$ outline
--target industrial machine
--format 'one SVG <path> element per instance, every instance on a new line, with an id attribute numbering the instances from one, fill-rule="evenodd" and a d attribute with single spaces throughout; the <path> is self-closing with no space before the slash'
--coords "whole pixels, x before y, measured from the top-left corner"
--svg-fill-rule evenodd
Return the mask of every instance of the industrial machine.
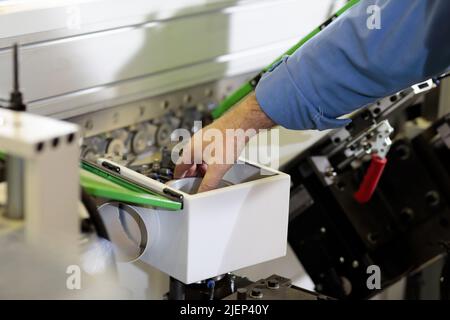
<path id="1" fill-rule="evenodd" d="M 63 2 L 40 1 L 15 5 L 6 3 L 0 7 L 0 70 L 9 70 L 0 74 L 0 105 L 7 106 L 13 82 L 12 44 L 20 43 L 20 84 L 27 113 L 17 115 L 30 123 L 29 144 L 35 147 L 41 142 L 49 162 L 25 155 L 25 179 L 16 180 L 23 164 L 4 144 L 5 136 L 0 129 L 0 149 L 8 154 L 5 165 L 9 190 L 21 190 L 34 170 L 41 172 L 36 184 L 30 184 L 41 198 L 20 197 L 10 191 L 7 207 L 26 208 L 24 216 L 4 216 L 1 223 L 6 227 L 0 236 L 8 245 L 20 243 L 28 248 L 30 243 L 47 243 L 39 237 L 29 243 L 17 235 L 30 230 L 55 244 L 64 237 L 52 232 L 80 227 L 79 239 L 70 243 L 81 249 L 56 264 L 49 257 L 38 275 L 60 272 L 56 288 L 49 288 L 50 297 L 104 297 L 190 299 L 287 299 L 370 298 L 381 291 L 366 288 L 367 266 L 378 265 L 383 271 L 382 289 L 445 255 L 444 245 L 448 240 L 449 198 L 449 81 L 444 79 L 433 79 L 388 97 L 350 116 L 354 121 L 346 128 L 329 132 L 295 132 L 280 130 L 279 171 L 257 163 L 237 164 L 224 179 L 224 187 L 204 195 L 191 194 L 189 182 L 173 182 L 173 130 L 183 128 L 193 134 L 228 108 L 220 103 L 237 89 L 251 89 L 267 65 L 306 36 L 310 37 L 333 20 L 329 17 L 337 1 L 307 3 L 293 0 L 127 1 L 92 0 Z M 157 194 L 142 196 L 143 186 L 126 189 L 126 179 L 118 186 L 106 180 L 115 178 L 114 167 L 99 168 L 94 165 L 99 158 L 105 158 L 177 191 L 182 199 L 162 198 Z M 316 293 L 297 288 L 297 283 L 275 268 L 263 276 L 257 274 L 261 263 L 284 256 L 287 249 L 293 260 L 298 257 L 315 286 Z M 83 290 L 66 290 L 67 266 L 83 266 Z M 10 294 L 9 283 L 0 284 L 0 297 L 37 297 L 38 293 L 22 288 Z M 44 137 L 34 133 L 51 125 L 61 128 Z M 73 167 L 81 158 L 82 164 L 80 180 Z M 80 211 L 76 204 L 79 194 L 74 186 L 82 185 Z M 13 262 L 19 250 L 11 250 L 5 254 Z M 12 265 L 2 273 L 18 277 Z M 91 176 L 101 169 L 107 179 Z M 60 185 L 70 180 L 70 190 Z M 55 207 L 38 206 L 45 201 Z M 67 145 L 71 153 L 58 148 Z M 47 167 L 42 172 L 35 163 Z M 308 277 L 300 267 L 296 272 Z M 262 168 L 271 174 L 261 176 Z M 19 24 L 26 18 L 30 24 Z"/>
<path id="2" fill-rule="evenodd" d="M 436 89 L 442 80 L 436 79 L 422 83 L 386 98 L 354 114 L 352 123 L 345 128 L 334 131 L 286 165 L 283 170 L 291 175 L 292 181 L 290 207 L 289 242 L 313 280 L 317 291 L 339 298 L 369 298 L 378 292 L 366 284 L 369 267 L 376 266 L 383 270 L 380 289 L 388 286 L 406 275 L 414 275 L 446 254 L 450 234 L 448 230 L 450 189 L 448 134 L 449 119 L 448 98 L 443 90 Z M 441 281 L 441 297 L 448 297 L 448 274 L 445 266 L 434 279 L 436 285 Z M 412 291 L 410 297 L 420 297 L 419 293 Z"/>
<path id="3" fill-rule="evenodd" d="M 220 101 L 321 22 L 328 14 L 332 1 L 313 5 L 298 19 L 302 4 L 292 0 L 260 1 L 172 1 L 157 2 L 136 0 L 132 2 L 92 1 L 3 3 L 1 7 L 0 68 L 0 87 L 1 105 L 8 107 L 10 93 L 13 83 L 11 75 L 13 69 L 12 46 L 19 43 L 20 87 L 27 113 L 67 121 L 77 125 L 81 137 L 80 158 L 87 161 L 106 156 L 144 175 L 164 183 L 172 178 L 173 166 L 170 162 L 171 132 L 178 127 L 196 132 L 195 121 L 201 121 L 205 126 L 211 119 L 211 112 Z M 235 217 L 245 221 L 246 229 L 233 230 L 233 220 L 225 221 L 230 229 L 223 229 L 224 237 L 217 240 L 217 257 L 211 260 L 210 267 L 196 270 L 190 267 L 208 264 L 196 258 L 203 250 L 192 251 L 182 250 L 170 257 L 172 261 L 132 259 L 140 254 L 145 238 L 137 239 L 142 233 L 133 234 L 136 238 L 128 239 L 129 249 L 136 254 L 125 261 L 118 259 L 116 274 L 120 288 L 125 288 L 131 298 L 162 298 L 169 288 L 169 274 L 187 283 L 225 274 L 236 269 L 285 255 L 286 248 L 289 178 L 281 173 L 253 181 L 254 188 L 287 192 L 267 213 L 267 222 L 284 212 L 275 233 L 259 242 L 248 243 L 249 247 L 257 249 L 254 256 L 240 254 L 232 247 L 226 248 L 227 239 L 234 239 L 236 248 L 242 247 L 258 208 L 258 204 L 236 199 L 236 210 L 241 204 L 247 215 Z M 99 206 L 102 217 L 109 207 L 118 216 L 127 211 L 132 230 L 140 230 L 142 220 L 133 220 L 143 209 L 122 201 L 139 198 L 129 191 L 125 200 L 116 197 L 124 192 L 110 185 L 99 191 L 98 183 L 82 170 L 80 181 L 84 191 L 81 198 L 89 214 L 81 213 L 82 247 L 87 250 L 71 264 L 80 266 L 86 257 L 103 262 L 89 265 L 105 265 L 110 249 L 101 238 L 112 239 L 115 235 L 102 225 L 108 219 L 99 219 L 94 210 Z M 16 220 L 6 219 L 3 224 L 12 226 L 3 238 L 14 239 L 26 224 L 36 221 L 29 214 Z M 221 197 L 242 197 L 239 186 L 226 187 Z M 190 196 L 186 196 L 183 217 L 203 214 L 189 211 Z M 182 252 L 191 254 L 184 262 L 190 268 L 183 271 L 173 263 L 183 261 Z M 83 277 L 101 278 L 101 271 L 92 276 L 92 269 L 83 267 Z M 203 226 L 206 237 L 214 237 L 214 227 Z M 157 233 L 153 229 L 144 242 L 149 246 Z M 77 221 L 77 213 L 67 211 L 68 221 Z M 160 230 L 169 241 L 171 236 L 160 221 Z M 1 289 L 5 297 L 24 296 L 11 292 Z M 147 197 L 144 207 L 148 208 L 157 197 Z M 2 274 L 16 276 L 13 266 Z M 12 172 L 14 161 L 8 161 L 6 172 Z M 42 176 L 40 181 L 42 185 L 53 182 Z M 22 289 L 26 297 L 34 297 L 32 292 Z M 63 290 L 69 298 L 75 296 L 72 291 Z M 162 273 L 150 266 L 149 262 L 167 273 Z M 249 196 L 256 193 L 249 183 Z M 276 244 L 271 251 L 266 249 L 269 243 Z M 65 163 L 64 159 L 55 158 L 55 163 Z M 62 174 L 57 174 L 57 179 L 69 179 Z M 62 278 L 68 277 L 64 264 Z M 270 14 L 273 23 L 267 23 L 266 17 Z M 255 174 L 247 169 L 249 178 Z M 259 25 L 252 30 L 247 25 Z M 91 235 L 95 230 L 99 240 Z M 72 193 L 72 201 L 79 197 Z M 24 19 L 31 23 L 20 24 Z M 51 227 L 60 228 L 56 222 Z M 79 179 L 71 179 L 75 185 Z M 254 227 L 255 234 L 261 231 Z"/>

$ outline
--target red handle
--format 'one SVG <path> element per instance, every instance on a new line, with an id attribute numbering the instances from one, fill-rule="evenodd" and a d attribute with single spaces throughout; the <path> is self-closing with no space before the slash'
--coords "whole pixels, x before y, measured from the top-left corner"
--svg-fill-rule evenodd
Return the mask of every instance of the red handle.
<path id="1" fill-rule="evenodd" d="M 377 155 L 372 155 L 372 159 L 370 165 L 366 174 L 364 177 L 362 182 L 357 192 L 355 192 L 354 197 L 356 201 L 362 204 L 368 202 L 371 198 L 377 186 L 387 162 L 387 158 L 382 158 Z"/>

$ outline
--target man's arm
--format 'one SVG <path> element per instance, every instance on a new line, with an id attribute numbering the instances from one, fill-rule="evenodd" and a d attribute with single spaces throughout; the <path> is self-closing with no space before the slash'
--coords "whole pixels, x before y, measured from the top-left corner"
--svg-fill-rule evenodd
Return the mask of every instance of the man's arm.
<path id="1" fill-rule="evenodd" d="M 450 64 L 450 1 L 446 0 L 363 0 L 298 50 L 290 57 L 286 58 L 272 71 L 263 76 L 256 89 L 256 96 L 264 112 L 276 123 L 291 129 L 325 129 L 343 126 L 349 121 L 337 118 L 375 101 L 446 70 Z M 367 23 L 373 13 L 373 5 L 380 9 L 380 29 L 370 29 Z"/>
<path id="2" fill-rule="evenodd" d="M 225 174 L 230 168 L 232 164 L 224 164 L 226 155 L 230 154 L 235 161 L 238 158 L 251 136 L 250 135 L 240 136 L 233 136 L 234 141 L 225 141 L 226 133 L 227 128 L 236 130 L 241 129 L 248 132 L 252 131 L 256 134 L 261 129 L 267 129 L 272 128 L 275 124 L 261 109 L 253 92 L 240 103 L 209 126 L 202 129 L 193 136 L 189 143 L 184 149 L 189 149 L 189 152 L 183 152 L 180 163 L 176 166 L 174 174 L 175 178 L 180 178 L 201 175 L 205 175 L 200 186 L 198 192 L 204 192 L 215 188 Z M 194 159 L 196 152 L 193 147 L 201 148 L 197 152 L 203 153 L 206 146 L 212 142 L 208 140 L 207 133 L 209 129 L 217 130 L 224 137 L 223 141 L 222 152 L 217 153 L 211 157 L 206 156 L 201 159 L 203 163 L 195 163 Z"/>
<path id="3" fill-rule="evenodd" d="M 292 129 L 327 129 L 345 125 L 349 120 L 336 119 L 374 101 L 444 71 L 450 65 L 450 31 L 448 15 L 450 11 L 450 0 L 402 0 L 364 1 L 351 9 L 271 71 L 265 74 L 256 88 L 256 97 L 252 94 L 214 123 L 195 134 L 193 139 L 203 140 L 203 133 L 209 129 L 257 129 L 268 128 L 276 124 Z M 178 165 L 175 172 L 176 178 L 206 173 L 200 191 L 206 191 L 214 188 L 231 165 L 216 164 L 210 159 L 203 159 L 203 165 L 195 165 L 190 158 L 185 157 L 182 164 Z M 381 7 L 381 29 L 368 29 L 367 24 L 367 7 L 375 4 Z M 236 160 L 247 141 L 239 141 L 237 150 L 228 150 Z M 187 148 L 193 148 L 192 142 Z"/>

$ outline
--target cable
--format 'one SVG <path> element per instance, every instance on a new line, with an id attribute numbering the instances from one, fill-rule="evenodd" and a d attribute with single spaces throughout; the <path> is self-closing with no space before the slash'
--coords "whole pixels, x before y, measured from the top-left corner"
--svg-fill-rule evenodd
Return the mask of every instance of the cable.
<path id="1" fill-rule="evenodd" d="M 16 44 L 14 44 L 13 49 L 13 73 L 14 77 L 13 89 L 14 91 L 18 91 L 20 90 L 19 85 L 19 70 L 18 51 L 18 45 Z"/>
<path id="2" fill-rule="evenodd" d="M 81 191 L 82 198 L 82 202 L 86 209 L 89 215 L 89 217 L 95 229 L 98 236 L 107 240 L 110 240 L 104 223 L 97 209 L 97 207 L 94 201 L 90 195 L 83 189 Z"/>
<path id="3" fill-rule="evenodd" d="M 442 75 L 438 77 L 437 78 L 438 81 L 444 80 L 443 79 L 448 77 L 450 76 L 450 72 L 447 72 Z"/>
<path id="4" fill-rule="evenodd" d="M 107 230 L 102 218 L 99 213 L 96 205 L 92 197 L 81 187 L 82 202 L 86 209 L 88 213 L 90 219 L 96 231 L 98 237 L 103 239 L 111 243 Z M 118 282 L 118 276 L 119 274 L 115 256 L 114 257 L 114 253 L 111 257 L 110 271 Z"/>
<path id="5" fill-rule="evenodd" d="M 14 44 L 13 49 L 13 90 L 11 94 L 10 103 L 9 109 L 17 111 L 26 111 L 26 106 L 23 102 L 23 98 L 22 94 L 20 90 L 19 81 L 19 52 L 18 54 L 19 49 L 18 44 Z"/>

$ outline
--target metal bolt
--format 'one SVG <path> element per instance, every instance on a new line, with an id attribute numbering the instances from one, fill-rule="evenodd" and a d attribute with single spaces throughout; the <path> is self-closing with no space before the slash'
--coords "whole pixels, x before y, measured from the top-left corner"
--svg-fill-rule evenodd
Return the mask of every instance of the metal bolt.
<path id="1" fill-rule="evenodd" d="M 332 167 L 328 167 L 330 168 L 327 168 L 325 172 L 325 176 L 332 178 L 330 177 L 336 177 L 337 174 L 336 173 Z"/>
<path id="2" fill-rule="evenodd" d="M 140 116 L 143 116 L 145 113 L 145 107 L 144 106 L 140 106 L 139 109 Z"/>
<path id="3" fill-rule="evenodd" d="M 257 299 L 261 299 L 263 296 L 263 294 L 261 290 L 256 288 L 252 289 L 252 290 L 250 294 L 251 297 Z"/>
<path id="4" fill-rule="evenodd" d="M 186 94 L 183 99 L 185 103 L 190 103 L 192 100 L 192 96 L 190 94 Z"/>
<path id="5" fill-rule="evenodd" d="M 169 107 L 170 103 L 168 100 L 164 100 L 161 104 L 164 109 L 167 109 Z"/>
<path id="6" fill-rule="evenodd" d="M 405 223 L 410 223 L 414 218 L 414 212 L 411 208 L 405 207 L 407 208 L 403 208 L 400 214 L 400 216 L 401 220 Z"/>
<path id="7" fill-rule="evenodd" d="M 396 153 L 401 160 L 407 160 L 410 156 L 411 152 L 408 146 L 404 145 L 400 145 L 395 149 Z"/>
<path id="8" fill-rule="evenodd" d="M 280 286 L 279 282 L 276 280 L 268 280 L 267 285 L 268 288 L 273 289 L 278 289 Z"/>
<path id="9" fill-rule="evenodd" d="M 213 93 L 212 89 L 209 88 L 205 90 L 205 96 L 207 97 L 211 97 Z"/>
<path id="10" fill-rule="evenodd" d="M 377 243 L 379 239 L 379 235 L 376 233 L 369 233 L 367 236 L 368 239 L 371 244 L 375 244 Z"/>
<path id="11" fill-rule="evenodd" d="M 429 206 L 434 207 L 438 205 L 440 201 L 440 198 L 439 193 L 433 190 L 428 192 L 427 193 L 425 196 L 427 203 Z"/>
<path id="12" fill-rule="evenodd" d="M 247 298 L 247 294 L 248 290 L 245 288 L 238 288 L 237 291 L 237 299 L 240 300 L 246 300 Z"/>
<path id="13" fill-rule="evenodd" d="M 94 129 L 93 128 L 93 121 L 90 119 L 86 121 L 85 125 L 85 129 L 90 130 Z"/>

